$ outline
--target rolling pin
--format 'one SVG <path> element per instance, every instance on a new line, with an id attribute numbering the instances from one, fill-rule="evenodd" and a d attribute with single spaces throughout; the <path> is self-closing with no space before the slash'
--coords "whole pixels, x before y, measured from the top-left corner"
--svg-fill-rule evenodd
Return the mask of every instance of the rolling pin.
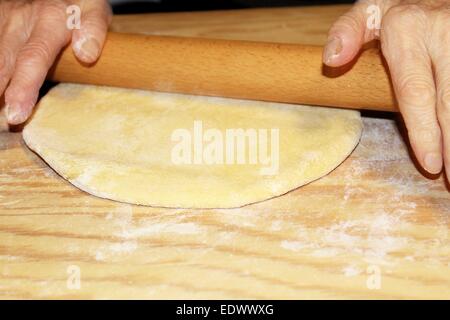
<path id="1" fill-rule="evenodd" d="M 342 68 L 328 68 L 322 65 L 322 47 L 293 44 L 287 44 L 195 38 L 109 33 L 100 59 L 93 65 L 83 65 L 76 59 L 70 47 L 66 48 L 58 58 L 49 74 L 49 79 L 60 82 L 69 82 L 181 93 L 289 103 L 387 111 L 397 111 L 396 104 L 388 73 L 377 49 L 364 51 L 353 65 L 349 65 Z"/>

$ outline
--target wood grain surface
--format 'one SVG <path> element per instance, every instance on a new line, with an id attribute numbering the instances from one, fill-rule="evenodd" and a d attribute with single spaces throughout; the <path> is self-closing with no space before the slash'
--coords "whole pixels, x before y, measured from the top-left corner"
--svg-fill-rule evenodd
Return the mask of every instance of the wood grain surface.
<path id="1" fill-rule="evenodd" d="M 449 239 L 450 195 L 443 176 L 427 178 L 418 171 L 411 158 L 407 145 L 394 120 L 378 118 L 364 118 L 363 138 L 355 151 L 343 164 L 326 177 L 278 198 L 238 209 L 226 210 L 189 210 L 140 207 L 96 198 L 78 190 L 58 176 L 37 156 L 26 148 L 19 132 L 10 132 L 3 117 L 0 117 L 0 298 L 323 298 L 450 298 L 450 243 Z M 137 31 L 150 33 L 210 36 L 225 38 L 241 37 L 251 39 L 321 42 L 330 22 L 346 8 L 344 6 L 300 9 L 264 9 L 233 12 L 193 13 L 156 15 L 147 23 L 143 17 L 116 17 L 113 28 L 117 31 Z M 299 30 L 305 25 L 309 27 L 304 38 Z"/>

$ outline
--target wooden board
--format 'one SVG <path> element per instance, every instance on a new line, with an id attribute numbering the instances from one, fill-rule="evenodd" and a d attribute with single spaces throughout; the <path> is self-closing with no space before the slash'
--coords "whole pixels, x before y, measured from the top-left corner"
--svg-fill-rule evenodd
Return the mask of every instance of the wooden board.
<path id="1" fill-rule="evenodd" d="M 362 142 L 347 160 L 328 176 L 279 198 L 238 209 L 228 210 L 189 210 L 140 207 L 96 198 L 78 190 L 58 176 L 37 156 L 26 148 L 19 133 L 9 132 L 2 115 L 0 122 L 0 298 L 371 298 L 450 298 L 450 195 L 443 177 L 428 179 L 417 170 L 395 121 L 388 119 L 365 118 Z M 116 19 L 114 29 L 124 31 L 135 30 L 132 23 L 137 23 L 139 30 L 152 33 L 177 32 L 188 35 L 235 37 L 234 19 L 248 32 L 247 37 L 266 40 L 276 34 L 269 31 L 266 39 L 261 30 L 286 23 L 285 17 L 305 17 L 299 25 L 313 25 L 313 21 L 324 21 L 315 41 L 320 42 L 330 22 L 344 7 L 333 7 L 298 9 L 264 9 L 223 13 L 175 14 L 173 19 L 169 14 L 154 15 L 147 26 L 145 18 L 125 17 Z M 297 24 L 286 26 L 286 38 L 281 27 L 277 32 L 277 39 L 291 39 Z M 247 30 L 243 25 L 242 15 L 254 16 Z"/>

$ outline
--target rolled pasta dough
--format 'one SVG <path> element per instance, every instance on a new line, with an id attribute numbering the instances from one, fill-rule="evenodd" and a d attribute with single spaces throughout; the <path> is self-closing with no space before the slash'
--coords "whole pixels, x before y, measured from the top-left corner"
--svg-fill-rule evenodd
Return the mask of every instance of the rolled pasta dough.
<path id="1" fill-rule="evenodd" d="M 348 156 L 358 143 L 362 128 L 360 114 L 356 111 L 220 98 L 151 92 L 146 91 L 71 84 L 60 84 L 51 90 L 40 102 L 35 114 L 22 133 L 26 144 L 37 153 L 60 175 L 82 190 L 99 197 L 135 204 L 166 207 L 205 208 L 224 208 L 237 207 L 278 196 L 321 177 L 333 170 Z"/>

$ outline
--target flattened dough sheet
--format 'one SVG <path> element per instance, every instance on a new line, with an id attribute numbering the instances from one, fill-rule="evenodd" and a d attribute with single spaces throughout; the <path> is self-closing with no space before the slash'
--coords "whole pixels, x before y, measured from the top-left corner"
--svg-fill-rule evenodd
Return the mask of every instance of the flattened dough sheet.
<path id="1" fill-rule="evenodd" d="M 362 127 L 360 114 L 356 111 L 220 98 L 161 93 L 126 89 L 69 84 L 60 84 L 51 90 L 40 102 L 36 112 L 22 134 L 26 144 L 37 153 L 60 175 L 82 190 L 99 197 L 135 204 L 168 207 L 201 208 L 224 208 L 237 207 L 278 196 L 321 177 L 333 170 L 352 152 L 360 138 Z M 247 133 L 256 132 L 258 139 L 258 152 L 263 149 L 259 144 L 266 132 L 267 157 L 258 157 L 259 153 L 255 153 L 258 161 L 251 163 L 249 154 L 245 155 L 246 162 L 226 161 L 226 131 L 240 129 Z M 174 161 L 174 153 L 186 161 L 186 142 L 179 133 L 191 133 L 191 163 Z M 279 161 L 275 166 L 275 157 L 269 157 L 277 142 Z M 219 150 L 221 132 L 223 149 L 222 159 L 215 151 Z M 199 137 L 203 138 L 202 149 L 196 148 Z M 263 167 L 270 168 L 271 173 L 264 172 Z M 252 144 L 247 140 L 248 153 Z M 211 155 L 214 161 L 207 161 Z M 275 133 L 278 129 L 278 141 Z"/>

